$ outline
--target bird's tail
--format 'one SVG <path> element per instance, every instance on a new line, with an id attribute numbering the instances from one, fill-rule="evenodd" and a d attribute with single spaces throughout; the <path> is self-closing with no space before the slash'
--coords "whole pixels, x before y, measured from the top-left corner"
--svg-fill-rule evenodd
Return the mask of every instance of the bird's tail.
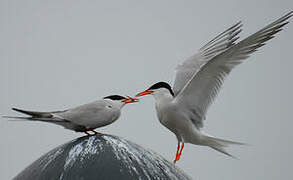
<path id="1" fill-rule="evenodd" d="M 53 120 L 53 115 L 49 112 L 44 112 L 30 111 L 14 108 L 11 109 L 13 110 L 30 116 L 31 117 L 12 116 L 1 116 L 4 118 L 16 119 L 21 120 L 38 121 L 53 121 L 54 119 Z"/>
<path id="2" fill-rule="evenodd" d="M 49 112 L 44 112 L 30 111 L 16 108 L 12 108 L 12 110 L 28 115 L 29 115 L 35 118 L 51 118 L 53 117 L 51 113 Z"/>
<path id="3" fill-rule="evenodd" d="M 27 117 L 17 116 L 4 116 L 6 115 L 0 117 L 4 118 L 15 119 L 22 121 L 20 120 L 35 120 L 31 117 Z"/>
<path id="4" fill-rule="evenodd" d="M 236 157 L 232 155 L 228 152 L 226 151 L 228 150 L 224 149 L 230 145 L 246 145 L 246 144 L 238 142 L 236 142 L 228 140 L 221 139 L 210 136 L 204 136 L 205 142 L 206 145 L 218 151 L 231 157 L 236 158 Z"/>

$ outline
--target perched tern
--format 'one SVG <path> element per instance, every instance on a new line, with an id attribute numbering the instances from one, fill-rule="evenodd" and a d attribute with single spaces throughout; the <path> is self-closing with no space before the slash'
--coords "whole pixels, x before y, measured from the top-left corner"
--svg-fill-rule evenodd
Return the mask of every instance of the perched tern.
<path id="1" fill-rule="evenodd" d="M 116 121 L 120 116 L 122 107 L 126 104 L 140 101 L 136 98 L 132 98 L 128 96 L 126 97 L 118 95 L 111 95 L 99 100 L 63 111 L 43 112 L 29 111 L 15 108 L 11 108 L 14 110 L 27 115 L 29 115 L 32 117 L 21 117 L 3 116 L 9 118 L 14 118 L 33 121 L 40 121 L 52 123 L 63 126 L 64 128 L 72 130 L 78 132 L 83 132 L 90 136 L 88 131 L 92 131 L 93 133 L 98 134 L 94 129 L 108 125 Z"/>
<path id="2" fill-rule="evenodd" d="M 201 131 L 206 115 L 208 109 L 217 95 L 222 85 L 225 78 L 236 65 L 240 64 L 267 41 L 273 38 L 275 34 L 282 30 L 282 27 L 288 23 L 287 19 L 293 15 L 293 10 L 291 12 L 243 40 L 237 43 L 236 42 L 242 26 L 241 21 L 217 36 L 205 45 L 193 56 L 177 66 L 175 80 L 173 88 L 166 82 L 158 82 L 146 90 L 136 95 L 136 97 L 151 94 L 155 98 L 157 115 L 160 122 L 176 135 L 178 142 L 174 163 L 179 160 L 185 143 L 189 143 L 204 146 L 208 146 L 220 152 L 232 157 L 234 157 L 226 151 L 225 147 L 231 144 L 243 144 L 213 137 Z"/>

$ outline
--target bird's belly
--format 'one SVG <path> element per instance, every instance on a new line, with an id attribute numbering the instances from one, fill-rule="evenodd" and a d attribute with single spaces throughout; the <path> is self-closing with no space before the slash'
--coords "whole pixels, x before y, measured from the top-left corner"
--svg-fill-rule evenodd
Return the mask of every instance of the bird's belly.
<path id="1" fill-rule="evenodd" d="M 179 119 L 181 118 L 175 115 L 171 114 L 165 114 L 160 120 L 161 124 L 162 124 L 170 130 L 176 134 L 177 131 L 182 128 L 182 123 L 181 125 Z"/>
<path id="2" fill-rule="evenodd" d="M 81 125 L 85 126 L 88 129 L 93 129 L 105 126 L 110 124 L 116 121 L 119 117 L 120 113 L 112 112 L 114 113 L 108 113 L 100 114 L 95 116 L 91 116 L 87 118 L 85 117 L 81 119 Z"/>
<path id="3" fill-rule="evenodd" d="M 196 141 L 200 142 L 201 135 L 200 131 L 195 126 L 190 119 L 186 118 L 182 112 L 175 110 L 177 109 L 173 109 L 169 111 L 161 111 L 161 116 L 160 114 L 159 119 L 160 123 L 166 127 L 176 135 L 178 139 L 188 143 L 193 143 Z"/>
<path id="4" fill-rule="evenodd" d="M 95 128 L 93 129 L 101 127 L 106 126 L 113 123 L 114 122 L 119 118 L 119 115 L 115 114 L 112 115 L 107 117 L 107 118 L 102 119 L 98 119 L 93 123 L 88 125 L 90 126 L 88 127 Z"/>

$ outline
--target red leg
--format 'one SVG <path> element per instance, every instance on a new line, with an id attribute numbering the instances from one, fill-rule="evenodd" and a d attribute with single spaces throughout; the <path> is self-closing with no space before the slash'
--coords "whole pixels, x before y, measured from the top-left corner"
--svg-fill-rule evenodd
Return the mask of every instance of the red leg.
<path id="1" fill-rule="evenodd" d="M 98 132 L 93 129 L 92 130 L 90 130 L 96 134 L 101 134 L 103 133 Z"/>
<path id="2" fill-rule="evenodd" d="M 180 145 L 180 141 L 179 143 L 178 141 L 177 148 L 175 159 L 173 162 L 174 162 L 174 165 L 176 163 L 179 152 Z"/>
<path id="3" fill-rule="evenodd" d="M 184 147 L 184 143 L 182 143 L 180 151 L 178 155 L 178 157 L 177 162 L 180 158 L 182 153 L 182 151 Z"/>
<path id="4" fill-rule="evenodd" d="M 86 131 L 83 132 L 89 136 L 91 134 Z"/>

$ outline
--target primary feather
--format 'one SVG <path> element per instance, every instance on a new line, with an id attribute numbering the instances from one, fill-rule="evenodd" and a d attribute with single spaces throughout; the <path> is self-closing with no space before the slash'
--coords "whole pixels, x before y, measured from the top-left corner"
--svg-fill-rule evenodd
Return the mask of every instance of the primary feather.
<path id="1" fill-rule="evenodd" d="M 194 70 L 193 75 L 188 81 L 182 89 L 178 95 L 176 100 L 181 103 L 181 105 L 188 109 L 191 112 L 195 112 L 201 117 L 194 122 L 198 128 L 203 126 L 202 120 L 205 119 L 206 113 L 209 107 L 217 95 L 223 83 L 225 78 L 231 71 L 235 66 L 241 63 L 260 47 L 264 45 L 267 41 L 273 38 L 275 34 L 282 30 L 282 27 L 288 23 L 286 20 L 292 16 L 292 11 L 284 16 L 255 33 L 245 39 L 223 51 L 215 56 L 207 62 L 201 67 Z"/>
<path id="2" fill-rule="evenodd" d="M 234 45 L 235 41 L 239 38 L 238 34 L 241 32 L 241 28 L 242 26 L 241 22 L 239 22 L 234 25 L 218 35 L 201 48 L 199 50 L 196 54 L 186 60 L 181 64 L 177 66 L 176 71 L 176 75 L 174 84 L 173 89 L 175 95 L 178 95 L 179 93 L 192 77 L 193 76 L 195 71 L 199 69 L 207 62 L 217 55 L 223 52 L 233 45 Z"/>

